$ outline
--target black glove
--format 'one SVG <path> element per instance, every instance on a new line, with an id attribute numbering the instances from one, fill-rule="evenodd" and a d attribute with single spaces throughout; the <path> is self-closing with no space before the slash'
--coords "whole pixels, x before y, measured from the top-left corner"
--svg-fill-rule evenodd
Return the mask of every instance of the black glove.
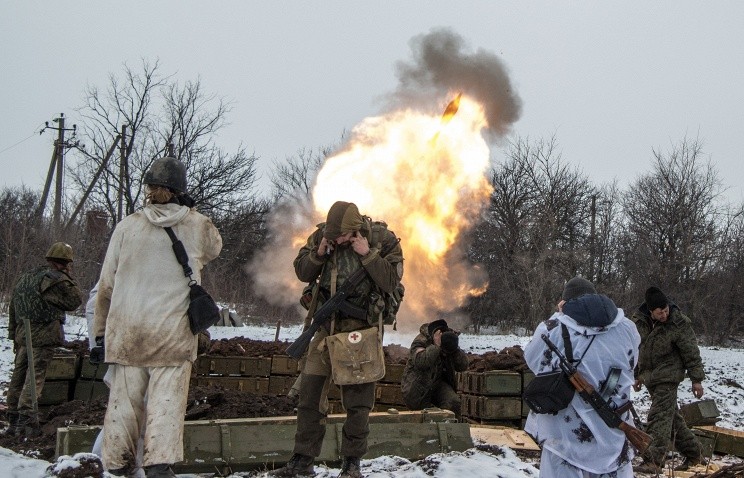
<path id="1" fill-rule="evenodd" d="M 100 336 L 95 338 L 96 346 L 92 348 L 90 354 L 89 358 L 89 362 L 93 365 L 99 365 L 105 361 L 105 354 L 104 337 Z"/>
<path id="2" fill-rule="evenodd" d="M 447 354 L 451 354 L 455 353 L 458 349 L 459 344 L 459 340 L 458 336 L 454 331 L 448 330 L 442 334 L 441 339 L 441 348 L 443 352 Z"/>

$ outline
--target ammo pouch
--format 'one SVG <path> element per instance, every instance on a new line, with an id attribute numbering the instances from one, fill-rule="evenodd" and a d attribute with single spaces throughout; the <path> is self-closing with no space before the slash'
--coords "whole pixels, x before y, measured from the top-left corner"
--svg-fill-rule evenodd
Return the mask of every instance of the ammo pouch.
<path id="1" fill-rule="evenodd" d="M 575 392 L 575 388 L 570 382 L 568 376 L 561 370 L 536 375 L 523 392 L 523 399 L 532 411 L 539 414 L 556 414 L 567 407 L 573 398 Z"/>
<path id="2" fill-rule="evenodd" d="M 568 376 L 562 369 L 537 375 L 524 390 L 523 399 L 532 412 L 540 414 L 556 414 L 567 407 L 573 398 L 576 390 L 570 381 Z M 574 362 L 572 345 L 567 327 L 561 323 L 565 354 L 569 362 Z M 576 364 L 578 367 L 586 352 L 596 336 L 595 335 Z"/>
<path id="3" fill-rule="evenodd" d="M 382 342 L 381 323 L 380 328 L 374 327 L 356 331 L 339 333 L 326 337 L 325 341 L 330 357 L 333 382 L 338 385 L 351 385 L 375 382 L 381 379 L 385 374 L 385 363 Z"/>

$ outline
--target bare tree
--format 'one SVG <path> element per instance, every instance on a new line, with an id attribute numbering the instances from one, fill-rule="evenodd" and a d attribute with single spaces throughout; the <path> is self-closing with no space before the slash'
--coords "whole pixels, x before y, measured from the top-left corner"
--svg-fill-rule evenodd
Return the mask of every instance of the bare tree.
<path id="1" fill-rule="evenodd" d="M 132 213 L 141 202 L 144 174 L 154 160 L 165 155 L 169 145 L 173 143 L 176 156 L 187 165 L 190 192 L 204 213 L 223 214 L 237 209 L 246 202 L 252 201 L 256 175 L 255 166 L 256 157 L 248 154 L 242 146 L 234 153 L 226 153 L 214 144 L 215 134 L 225 125 L 230 106 L 221 98 L 204 92 L 199 80 L 178 84 L 170 76 L 161 76 L 158 63 L 143 61 L 139 72 L 125 65 L 122 79 L 112 74 L 105 90 L 90 85 L 86 92 L 86 105 L 79 110 L 84 120 L 83 128 L 86 150 L 80 150 L 80 161 L 69 169 L 74 182 L 81 192 L 92 183 L 96 171 L 101 169 L 100 177 L 95 182 L 89 201 L 90 206 L 104 208 L 115 218 L 119 199 L 123 202 L 125 213 Z M 125 125 L 124 154 L 117 154 L 104 165 L 104 158 Z M 125 171 L 120 176 L 120 165 Z M 119 198 L 119 189 L 124 197 Z"/>
<path id="2" fill-rule="evenodd" d="M 289 157 L 283 162 L 275 161 L 270 176 L 272 187 L 272 195 L 275 201 L 288 197 L 300 196 L 306 198 L 310 196 L 314 180 L 326 159 L 332 152 L 331 146 L 315 150 L 303 148 L 298 151 L 296 157 Z"/>

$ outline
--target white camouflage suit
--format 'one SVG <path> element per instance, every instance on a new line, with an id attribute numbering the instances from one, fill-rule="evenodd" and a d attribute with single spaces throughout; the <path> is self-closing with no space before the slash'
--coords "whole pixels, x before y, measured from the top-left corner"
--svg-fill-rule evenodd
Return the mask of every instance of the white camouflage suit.
<path id="1" fill-rule="evenodd" d="M 616 307 L 608 297 L 598 294 L 586 294 L 565 303 L 563 309 L 538 326 L 530 342 L 525 348 L 525 358 L 528 366 L 536 375 L 560 369 L 558 357 L 550 352 L 540 335 L 547 334 L 560 351 L 565 354 L 561 323 L 567 326 L 573 348 L 574 360 L 584 356 L 577 370 L 598 391 L 607 379 L 611 368 L 620 368 L 620 377 L 609 398 L 615 406 L 624 405 L 630 398 L 633 381 L 633 370 L 637 360 L 640 337 L 633 322 L 625 317 L 623 310 Z M 533 436 L 542 448 L 540 474 L 541 478 L 633 478 L 632 462 L 634 451 L 621 430 L 608 427 L 595 410 L 576 393 L 568 407 L 555 415 L 530 412 L 524 429 Z M 621 418 L 632 424 L 629 411 Z M 574 317 L 568 315 L 570 310 Z"/>
<path id="2" fill-rule="evenodd" d="M 189 299 L 188 281 L 172 250 L 172 242 L 163 227 L 171 226 L 187 251 L 194 279 L 201 283 L 200 271 L 205 264 L 217 257 L 222 247 L 222 239 L 217 229 L 207 217 L 185 206 L 170 203 L 149 205 L 120 222 L 112 235 L 102 269 L 94 317 L 94 336 L 105 336 L 105 358 L 111 374 L 110 395 L 104 425 L 102 460 L 106 469 L 127 468 L 133 466 L 141 423 L 145 423 L 143 466 L 173 464 L 183 459 L 183 424 L 192 364 L 197 355 L 197 337 L 190 331 L 187 314 Z"/>

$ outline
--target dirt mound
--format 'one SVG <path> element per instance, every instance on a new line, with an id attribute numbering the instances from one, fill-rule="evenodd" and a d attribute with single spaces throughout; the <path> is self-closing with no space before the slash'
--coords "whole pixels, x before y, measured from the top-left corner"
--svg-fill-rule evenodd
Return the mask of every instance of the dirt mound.
<path id="1" fill-rule="evenodd" d="M 527 365 L 524 358 L 524 352 L 520 346 L 517 345 L 505 348 L 498 352 L 487 352 L 481 355 L 472 354 L 468 354 L 469 362 L 468 370 L 480 372 L 494 370 L 502 370 L 523 371 L 528 369 Z"/>
<path id="2" fill-rule="evenodd" d="M 214 355 L 226 357 L 230 356 L 263 357 L 270 357 L 274 355 L 286 355 L 285 350 L 291 344 L 288 342 L 269 342 L 254 340 L 242 337 L 235 337 L 227 339 L 213 340 L 207 355 Z"/>

